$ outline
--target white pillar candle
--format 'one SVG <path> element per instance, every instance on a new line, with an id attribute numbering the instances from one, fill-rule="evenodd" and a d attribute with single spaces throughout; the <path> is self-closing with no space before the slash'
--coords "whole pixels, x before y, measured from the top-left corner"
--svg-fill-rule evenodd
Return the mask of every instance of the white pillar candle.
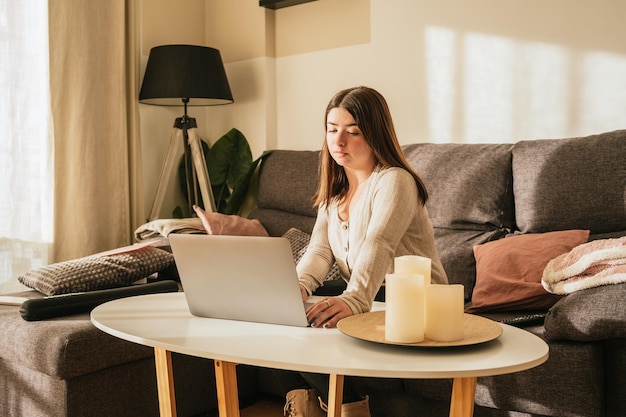
<path id="1" fill-rule="evenodd" d="M 425 337 L 433 341 L 448 342 L 458 341 L 464 339 L 464 329 L 463 325 L 464 317 L 463 285 L 459 284 L 449 285 L 438 285 L 432 284 L 425 289 L 426 307 Z"/>
<path id="2" fill-rule="evenodd" d="M 405 255 L 394 258 L 394 273 L 398 274 L 405 273 L 416 273 L 424 276 L 424 281 L 425 285 L 429 285 L 431 282 L 431 260 L 430 258 L 414 255 Z"/>
<path id="3" fill-rule="evenodd" d="M 393 342 L 402 343 L 416 343 L 424 340 L 424 276 L 416 274 L 386 274 L 385 315 L 385 339 Z"/>

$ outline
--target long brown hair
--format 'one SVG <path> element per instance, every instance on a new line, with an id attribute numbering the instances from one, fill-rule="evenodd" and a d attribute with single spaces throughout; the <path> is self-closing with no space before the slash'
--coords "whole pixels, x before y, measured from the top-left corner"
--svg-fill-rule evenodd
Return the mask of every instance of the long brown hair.
<path id="1" fill-rule="evenodd" d="M 377 166 L 385 167 L 399 167 L 404 169 L 412 175 L 416 183 L 421 204 L 425 204 L 428 198 L 428 194 L 422 179 L 412 168 L 406 159 L 397 139 L 390 111 L 386 101 L 382 95 L 374 89 L 360 86 L 343 90 L 335 94 L 328 104 L 325 113 L 324 126 L 326 126 L 328 114 L 333 108 L 343 108 L 351 114 L 369 146 L 372 150 Z M 314 198 L 315 205 L 326 204 L 327 207 L 334 199 L 340 199 L 348 190 L 348 180 L 344 168 L 336 163 L 330 154 L 326 139 L 324 139 L 319 162 L 320 183 Z"/>

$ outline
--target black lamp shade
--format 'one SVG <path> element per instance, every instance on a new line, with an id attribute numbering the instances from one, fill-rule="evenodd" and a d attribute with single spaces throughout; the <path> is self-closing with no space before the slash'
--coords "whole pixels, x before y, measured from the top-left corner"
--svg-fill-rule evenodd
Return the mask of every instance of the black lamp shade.
<path id="1" fill-rule="evenodd" d="M 230 104 L 234 101 L 230 89 L 219 50 L 210 47 L 187 45 L 162 45 L 151 49 L 139 97 L 139 101 L 146 104 L 170 106 L 180 106 L 184 104 L 182 99 L 189 99 L 188 106 L 204 106 Z"/>

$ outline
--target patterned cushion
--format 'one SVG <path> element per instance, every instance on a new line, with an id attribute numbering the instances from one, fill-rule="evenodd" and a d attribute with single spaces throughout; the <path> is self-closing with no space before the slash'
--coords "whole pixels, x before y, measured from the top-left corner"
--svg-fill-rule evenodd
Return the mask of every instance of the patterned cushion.
<path id="1" fill-rule="evenodd" d="M 48 296 L 62 294 L 114 288 L 129 285 L 134 282 L 166 268 L 174 263 L 173 255 L 167 251 L 148 246 L 144 246 L 138 249 L 109 255 L 95 255 L 53 264 L 33 270 L 19 277 L 19 282 Z"/>

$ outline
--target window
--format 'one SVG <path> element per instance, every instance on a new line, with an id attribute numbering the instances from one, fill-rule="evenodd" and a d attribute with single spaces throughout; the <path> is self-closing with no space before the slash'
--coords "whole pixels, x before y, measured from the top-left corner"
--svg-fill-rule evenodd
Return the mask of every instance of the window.
<path id="1" fill-rule="evenodd" d="M 48 254 L 52 243 L 53 217 L 53 139 L 49 89 L 48 26 L 47 2 L 39 0 L 0 0 L 0 128 L 2 132 L 0 139 L 0 294 L 26 289 L 16 281 L 20 274 L 48 263 Z"/>

